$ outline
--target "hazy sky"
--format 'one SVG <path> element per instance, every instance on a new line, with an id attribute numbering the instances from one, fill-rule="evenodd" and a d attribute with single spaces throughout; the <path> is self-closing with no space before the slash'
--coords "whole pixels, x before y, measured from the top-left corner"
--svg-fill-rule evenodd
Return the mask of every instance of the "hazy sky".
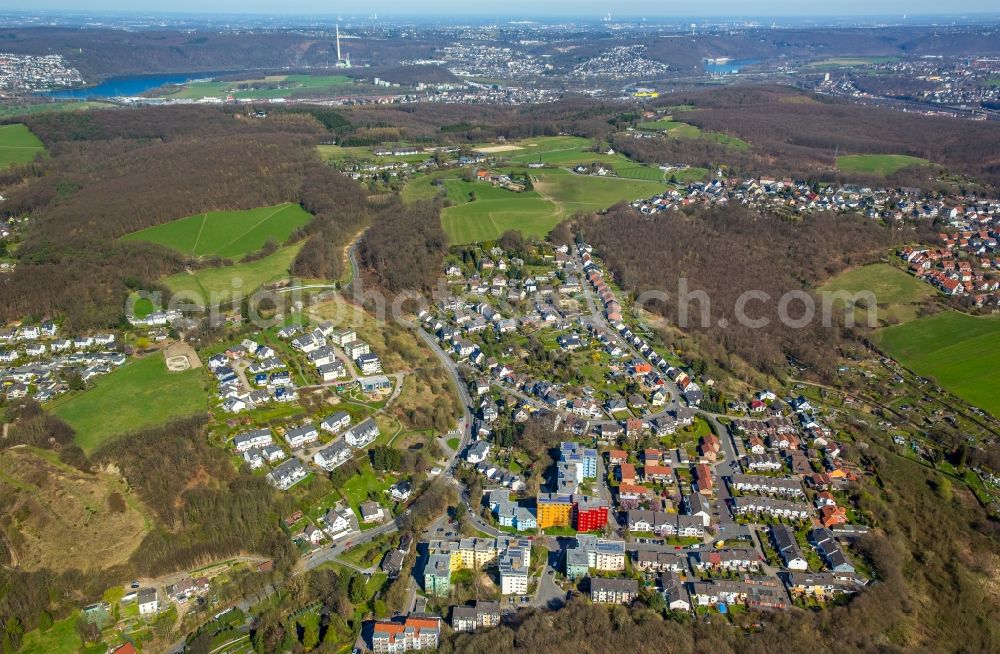
<path id="1" fill-rule="evenodd" d="M 506 0 L 494 3 L 447 0 L 366 0 L 362 2 L 323 2 L 319 0 L 283 0 L 279 2 L 264 0 L 96 0 L 0 0 L 0 9 L 70 10 L 91 11 L 187 12 L 298 14 L 366 14 L 374 11 L 381 14 L 402 13 L 448 13 L 453 15 L 496 14 L 507 17 L 519 15 L 569 15 L 584 18 L 601 16 L 609 12 L 624 16 L 708 16 L 731 15 L 735 16 L 828 15 L 889 15 L 946 13 L 998 13 L 1000 6 L 995 0 L 956 0 L 946 3 L 929 0 L 843 0 L 833 3 L 806 3 L 794 0 L 772 0 L 751 4 L 734 0 L 719 0 L 713 3 L 660 2 L 645 0 L 598 1 L 594 0 Z"/>

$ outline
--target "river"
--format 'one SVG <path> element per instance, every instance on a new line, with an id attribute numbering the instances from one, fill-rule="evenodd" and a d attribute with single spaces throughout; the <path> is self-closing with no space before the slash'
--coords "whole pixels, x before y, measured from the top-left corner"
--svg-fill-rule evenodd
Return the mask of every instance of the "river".
<path id="1" fill-rule="evenodd" d="M 731 60 L 724 63 L 713 63 L 705 62 L 704 66 L 707 73 L 714 75 L 738 74 L 741 68 L 759 63 L 759 60 L 747 59 L 743 60 Z"/>
<path id="2" fill-rule="evenodd" d="M 112 77 L 94 86 L 46 91 L 39 94 L 56 99 L 84 100 L 90 98 L 109 98 L 119 96 L 139 96 L 151 90 L 170 84 L 182 84 L 197 79 L 205 79 L 217 76 L 221 73 L 204 73 L 163 73 L 159 74 Z"/>

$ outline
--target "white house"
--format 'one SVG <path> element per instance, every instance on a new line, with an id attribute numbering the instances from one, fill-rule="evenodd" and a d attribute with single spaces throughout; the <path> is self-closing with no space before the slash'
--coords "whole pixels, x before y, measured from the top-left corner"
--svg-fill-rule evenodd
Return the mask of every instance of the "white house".
<path id="1" fill-rule="evenodd" d="M 381 522 L 385 516 L 383 508 L 378 503 L 371 501 L 367 501 L 360 505 L 359 507 L 362 520 L 363 523 Z"/>
<path id="2" fill-rule="evenodd" d="M 491 447 L 489 442 L 485 441 L 478 441 L 469 447 L 465 457 L 468 462 L 472 464 L 477 464 L 485 460 L 489 455 Z"/>
<path id="3" fill-rule="evenodd" d="M 299 448 L 318 439 L 318 431 L 315 425 L 310 423 L 299 427 L 288 430 L 285 435 L 285 439 L 291 448 Z"/>
<path id="4" fill-rule="evenodd" d="M 270 463 L 283 460 L 286 456 L 284 450 L 276 444 L 271 444 L 263 447 L 259 450 L 264 460 Z"/>
<path id="5" fill-rule="evenodd" d="M 156 588 L 143 588 L 138 591 L 137 598 L 138 609 L 140 615 L 151 615 L 157 613 L 159 608 L 158 599 L 158 594 Z"/>
<path id="6" fill-rule="evenodd" d="M 308 354 L 308 358 L 313 365 L 318 367 L 319 366 L 332 363 L 335 357 L 333 350 L 328 346 L 323 346 Z"/>
<path id="7" fill-rule="evenodd" d="M 338 360 L 333 361 L 333 362 L 317 366 L 317 371 L 324 382 L 330 382 L 345 377 L 347 373 L 344 364 Z"/>
<path id="8" fill-rule="evenodd" d="M 391 497 L 398 502 L 406 501 L 410 497 L 412 490 L 412 484 L 407 480 L 403 480 L 390 487 L 389 492 Z"/>
<path id="9" fill-rule="evenodd" d="M 366 354 L 363 354 L 355 359 L 356 364 L 364 375 L 374 375 L 382 372 L 382 365 L 378 356 L 370 353 Z"/>
<path id="10" fill-rule="evenodd" d="M 343 440 L 339 439 L 316 453 L 313 458 L 314 463 L 325 470 L 330 471 L 349 460 L 351 456 L 351 450 Z"/>
<path id="11" fill-rule="evenodd" d="M 348 431 L 345 435 L 345 439 L 348 445 L 356 449 L 363 447 L 375 440 L 380 433 L 377 425 L 373 419 L 369 418 Z"/>
<path id="12" fill-rule="evenodd" d="M 357 340 L 357 336 L 355 330 L 349 329 L 343 329 L 341 330 L 333 330 L 329 336 L 330 340 L 339 346 L 343 347 L 349 343 Z"/>
<path id="13" fill-rule="evenodd" d="M 353 359 L 356 359 L 362 355 L 370 353 L 370 347 L 368 343 L 358 340 L 354 340 L 343 345 L 343 349 L 348 356 Z"/>
<path id="14" fill-rule="evenodd" d="M 326 525 L 325 530 L 332 538 L 337 538 L 347 533 L 350 529 L 350 522 L 344 511 L 338 511 L 332 508 L 323 517 L 322 522 Z"/>
<path id="15" fill-rule="evenodd" d="M 268 429 L 259 429 L 236 435 L 233 439 L 234 448 L 239 452 L 245 452 L 251 449 L 267 446 L 273 444 L 273 439 L 272 432 Z"/>
<path id="16" fill-rule="evenodd" d="M 264 466 L 264 459 L 260 450 L 258 449 L 251 449 L 245 451 L 243 454 L 243 458 L 250 467 L 255 470 Z"/>
<path id="17" fill-rule="evenodd" d="M 292 459 L 275 468 L 272 472 L 267 475 L 268 481 L 277 488 L 281 490 L 286 490 L 306 477 L 309 473 L 298 459 Z"/>
<path id="18" fill-rule="evenodd" d="M 346 427 L 350 426 L 351 420 L 350 415 L 343 411 L 339 411 L 325 418 L 320 424 L 320 428 L 327 432 L 334 433 L 338 432 Z"/>

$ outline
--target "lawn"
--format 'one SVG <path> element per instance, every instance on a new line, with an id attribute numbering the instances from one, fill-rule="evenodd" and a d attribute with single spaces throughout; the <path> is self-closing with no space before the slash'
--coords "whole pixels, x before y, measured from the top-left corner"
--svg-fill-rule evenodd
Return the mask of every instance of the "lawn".
<path id="1" fill-rule="evenodd" d="M 69 617 L 54 623 L 48 630 L 42 632 L 37 629 L 24 634 L 21 648 L 17 651 L 21 654 L 37 654 L 68 653 L 78 652 L 84 646 L 75 626 L 77 615 L 73 614 Z"/>
<path id="2" fill-rule="evenodd" d="M 332 162 L 341 162 L 350 160 L 357 161 L 373 161 L 378 163 L 393 162 L 420 163 L 432 157 L 430 153 L 423 153 L 399 155 L 388 155 L 376 156 L 370 147 L 362 146 L 342 146 L 326 144 L 317 145 L 317 149 L 323 161 Z"/>
<path id="3" fill-rule="evenodd" d="M 806 64 L 811 68 L 835 68 L 861 66 L 892 62 L 896 60 L 896 57 L 833 57 Z"/>
<path id="4" fill-rule="evenodd" d="M 647 198 L 666 190 L 663 181 L 654 181 L 577 175 L 563 170 L 546 170 L 539 173 L 535 188 L 544 197 L 559 205 L 562 217 L 568 217 L 576 213 L 602 210 L 622 201 L 630 202 L 642 198 Z M 662 171 L 656 170 L 662 180 Z"/>
<path id="5" fill-rule="evenodd" d="M 259 250 L 270 240 L 278 244 L 284 243 L 295 231 L 308 223 L 313 217 L 297 204 L 284 203 L 277 205 L 242 211 L 216 211 L 190 216 L 128 234 L 122 239 L 156 243 L 189 255 L 203 257 L 212 256 L 237 259 Z"/>
<path id="6" fill-rule="evenodd" d="M 251 293 L 265 283 L 286 277 L 291 266 L 303 244 L 299 243 L 279 249 L 269 256 L 253 261 L 234 265 L 200 269 L 192 272 L 183 272 L 172 275 L 161 280 L 174 293 L 187 293 L 191 301 L 201 306 L 211 304 L 228 302 Z"/>
<path id="7" fill-rule="evenodd" d="M 343 486 L 340 490 L 347 503 L 358 516 L 360 521 L 360 505 L 369 499 L 369 493 L 373 493 L 376 497 L 378 502 L 384 506 L 391 504 L 391 499 L 382 492 L 389 488 L 396 480 L 391 474 L 385 473 L 380 475 L 372 469 L 367 459 L 360 466 L 361 474 L 352 476 Z"/>
<path id="8" fill-rule="evenodd" d="M 877 316 L 880 322 L 905 322 L 915 319 L 920 305 L 936 294 L 932 287 L 899 269 L 884 263 L 879 263 L 848 270 L 836 276 L 818 289 L 820 293 L 832 293 L 840 291 L 846 291 L 853 294 L 864 291 L 869 291 L 874 294 L 878 306 Z M 855 318 L 858 323 L 866 323 L 865 311 Z M 843 303 L 837 302 L 834 306 L 840 308 Z"/>
<path id="9" fill-rule="evenodd" d="M 67 101 L 65 102 L 50 102 L 37 104 L 19 105 L 13 105 L 0 107 L 0 119 L 4 119 L 43 113 L 49 113 L 71 111 L 82 111 L 92 109 L 110 108 L 115 106 L 109 103 L 85 101 Z"/>
<path id="10" fill-rule="evenodd" d="M 700 137 L 740 151 L 745 151 L 750 149 L 750 144 L 742 139 L 719 132 L 704 132 Z"/>
<path id="11" fill-rule="evenodd" d="M 17 164 L 22 164 L 30 162 L 40 153 L 44 153 L 45 149 L 41 141 L 23 124 L 0 125 L 0 169 L 4 169 Z"/>
<path id="12" fill-rule="evenodd" d="M 928 161 L 921 158 L 897 154 L 872 154 L 862 155 L 844 155 L 837 158 L 837 166 L 841 171 L 854 172 L 886 176 L 907 167 L 914 166 L 929 165 Z"/>
<path id="13" fill-rule="evenodd" d="M 531 197 L 478 201 L 459 206 L 446 208 L 442 213 L 442 225 L 452 244 L 460 244 L 485 241 L 499 238 L 506 230 L 518 230 L 526 237 L 543 238 L 562 219 L 554 204 L 535 195 Z"/>
<path id="14" fill-rule="evenodd" d="M 873 339 L 878 346 L 901 363 L 921 375 L 931 378 L 948 391 L 995 415 L 1000 415 L 1000 377 L 995 373 L 1000 367 L 1000 350 L 995 346 L 1000 340 L 1000 317 L 976 317 L 948 310 L 903 324 L 884 328 L 874 334 Z"/>
<path id="15" fill-rule="evenodd" d="M 207 398 L 200 370 L 190 370 L 178 373 L 169 373 L 166 369 L 162 352 L 131 362 L 109 374 L 95 379 L 93 388 L 63 396 L 50 403 L 48 408 L 76 430 L 75 442 L 89 453 L 110 439 L 146 427 L 163 424 L 171 420 L 206 412 Z"/>
<path id="16" fill-rule="evenodd" d="M 639 128 L 644 130 L 659 131 L 664 132 L 673 137 L 688 138 L 697 138 L 701 132 L 699 128 L 693 125 L 668 118 L 664 118 L 653 122 L 644 122 L 639 124 Z"/>
<path id="17" fill-rule="evenodd" d="M 212 97 L 224 99 L 230 96 L 235 100 L 281 98 L 308 95 L 312 92 L 321 92 L 340 86 L 352 84 L 353 79 L 340 75 L 276 75 L 258 79 L 251 79 L 232 81 L 217 81 L 195 82 L 184 85 L 169 93 L 166 97 L 177 99 L 191 99 L 196 100 L 206 97 Z"/>

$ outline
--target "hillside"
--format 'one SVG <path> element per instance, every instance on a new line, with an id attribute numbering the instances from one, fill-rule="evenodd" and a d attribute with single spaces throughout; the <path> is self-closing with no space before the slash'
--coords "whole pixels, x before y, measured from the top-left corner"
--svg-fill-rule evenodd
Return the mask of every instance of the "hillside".
<path id="1" fill-rule="evenodd" d="M 191 266 L 212 266 L 212 261 L 187 262 L 183 247 L 176 250 L 140 241 L 116 240 L 128 234 L 157 226 L 160 237 L 177 218 L 212 211 L 249 210 L 286 203 L 301 205 L 301 214 L 276 231 L 256 230 L 242 241 L 217 237 L 219 247 L 203 253 L 217 257 L 241 255 L 271 239 L 313 240 L 302 261 L 295 264 L 305 275 L 338 277 L 342 263 L 339 247 L 367 220 L 365 195 L 355 184 L 320 162 L 313 145 L 324 127 L 307 113 L 287 113 L 266 121 L 248 121 L 223 109 L 173 107 L 138 111 L 99 111 L 32 115 L 27 121 L 52 154 L 39 170 L 26 173 L 23 183 L 13 189 L 3 207 L 7 216 L 33 215 L 17 252 L 19 263 L 9 282 L 0 289 L 0 319 L 9 320 L 31 312 L 40 315 L 63 313 L 75 329 L 117 323 L 130 288 L 153 288 L 163 277 Z M 315 217 L 306 224 L 305 212 Z"/>
<path id="2" fill-rule="evenodd" d="M 149 518 L 144 514 L 145 508 L 133 498 L 126 499 L 127 489 L 114 476 L 101 473 L 86 473 L 60 462 L 52 452 L 20 447 L 5 450 L 0 460 L 0 502 L 4 516 L 0 524 L 9 560 L 24 570 L 32 571 L 45 568 L 57 571 L 101 569 L 125 563 L 149 529 Z"/>

